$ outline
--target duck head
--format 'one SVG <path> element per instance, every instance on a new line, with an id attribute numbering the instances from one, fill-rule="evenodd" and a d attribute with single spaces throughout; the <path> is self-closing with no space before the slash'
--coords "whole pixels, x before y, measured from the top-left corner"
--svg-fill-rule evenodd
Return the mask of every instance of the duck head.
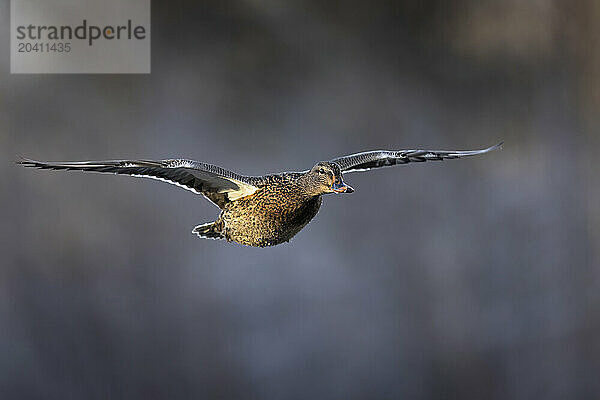
<path id="1" fill-rule="evenodd" d="M 341 170 L 337 164 L 328 162 L 319 162 L 310 170 L 304 176 L 308 192 L 314 195 L 320 195 L 328 193 L 351 193 L 355 190 L 350 186 L 345 184 L 342 178 Z"/>

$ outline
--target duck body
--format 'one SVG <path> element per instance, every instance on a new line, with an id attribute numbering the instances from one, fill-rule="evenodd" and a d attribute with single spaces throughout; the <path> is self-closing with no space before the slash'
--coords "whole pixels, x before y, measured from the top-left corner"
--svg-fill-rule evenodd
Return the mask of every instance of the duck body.
<path id="1" fill-rule="evenodd" d="M 210 231 L 220 234 L 224 239 L 249 246 L 264 247 L 276 245 L 290 240 L 316 216 L 322 203 L 322 196 L 307 192 L 300 173 L 286 173 L 262 177 L 261 182 L 257 184 L 258 190 L 253 194 L 232 202 L 227 203 Z"/>

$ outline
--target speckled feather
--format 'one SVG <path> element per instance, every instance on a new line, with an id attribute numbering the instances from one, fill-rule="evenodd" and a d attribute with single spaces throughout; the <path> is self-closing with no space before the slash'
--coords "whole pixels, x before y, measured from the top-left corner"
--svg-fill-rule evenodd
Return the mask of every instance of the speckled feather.
<path id="1" fill-rule="evenodd" d="M 215 223 L 220 227 L 225 239 L 246 245 L 262 247 L 274 245 L 288 241 L 294 236 L 315 217 L 322 203 L 322 195 L 315 196 L 308 194 L 299 180 L 302 174 L 297 173 L 286 173 L 264 177 L 259 185 L 259 189 L 253 194 L 227 204 Z"/>

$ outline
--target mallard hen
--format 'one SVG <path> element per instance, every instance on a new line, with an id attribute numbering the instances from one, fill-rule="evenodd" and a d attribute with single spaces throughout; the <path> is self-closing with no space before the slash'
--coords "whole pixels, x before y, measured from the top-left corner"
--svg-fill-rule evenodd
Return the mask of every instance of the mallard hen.
<path id="1" fill-rule="evenodd" d="M 182 187 L 205 197 L 222 210 L 216 221 L 196 226 L 192 232 L 203 238 L 224 239 L 245 245 L 263 247 L 276 245 L 288 241 L 314 218 L 322 203 L 322 195 L 330 193 L 351 193 L 355 190 L 345 183 L 343 178 L 346 173 L 415 162 L 452 159 L 483 154 L 501 147 L 500 143 L 486 149 L 470 151 L 407 150 L 393 151 L 381 150 L 358 153 L 315 164 L 310 170 L 299 172 L 290 172 L 261 176 L 244 176 L 211 164 L 182 159 L 172 159 L 156 161 L 140 160 L 62 162 L 46 162 L 24 159 L 18 163 L 27 167 L 57 170 L 75 170 L 119 174 L 157 179 Z"/>

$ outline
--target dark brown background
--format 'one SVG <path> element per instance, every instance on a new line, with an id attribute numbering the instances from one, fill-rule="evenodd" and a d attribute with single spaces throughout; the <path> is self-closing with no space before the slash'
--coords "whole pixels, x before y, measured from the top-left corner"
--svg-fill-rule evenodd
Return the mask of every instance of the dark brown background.
<path id="1" fill-rule="evenodd" d="M 522 0 L 393 1 L 186 1 L 152 2 L 152 75 L 9 75 L 9 1 L 3 0 L 0 4 L 0 148 L 4 161 L 0 173 L 2 222 L 0 232 L 0 397 L 4 399 L 213 398 L 310 399 L 410 398 L 511 399 L 590 399 L 600 397 L 600 187 L 597 176 L 600 82 L 600 7 L 597 1 Z M 290 243 L 266 250 L 198 239 L 189 232 L 196 224 L 212 220 L 219 211 L 202 198 L 172 186 L 133 178 L 26 170 L 11 164 L 17 154 L 46 160 L 190 157 L 248 174 L 307 169 L 316 161 L 367 149 L 433 148 L 468 149 L 489 146 L 505 139 L 504 150 L 474 159 L 412 165 L 346 176 L 357 191 L 349 196 L 328 196 L 318 217 Z"/>

